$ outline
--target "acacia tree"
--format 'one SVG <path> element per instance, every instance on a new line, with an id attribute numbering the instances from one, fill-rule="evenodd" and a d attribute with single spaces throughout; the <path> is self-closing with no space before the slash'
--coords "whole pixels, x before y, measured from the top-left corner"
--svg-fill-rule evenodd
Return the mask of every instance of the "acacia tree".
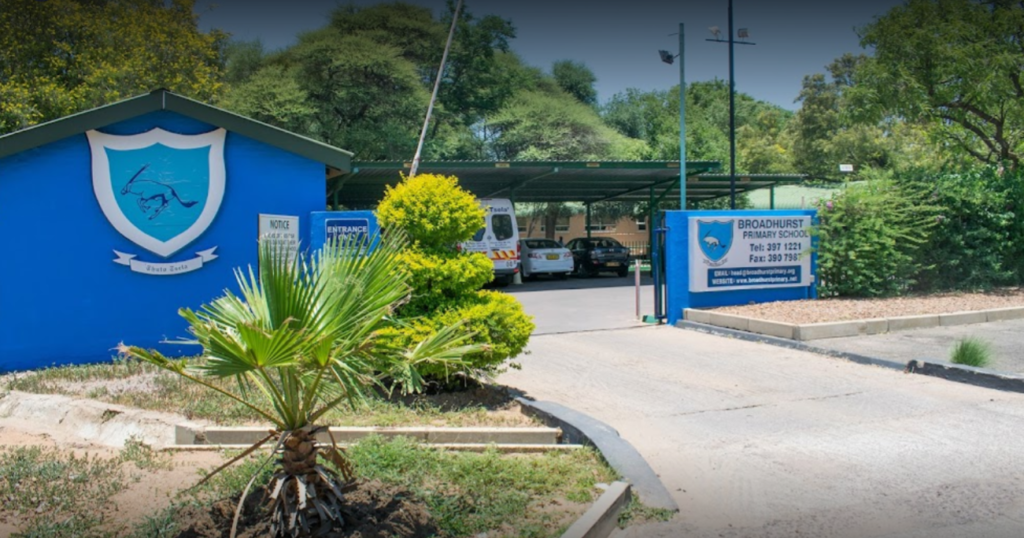
<path id="1" fill-rule="evenodd" d="M 929 122 L 944 139 L 979 161 L 989 163 L 1008 161 L 1014 166 L 1019 165 L 1024 137 L 1024 24 L 1024 5 L 1008 0 L 911 0 L 895 8 L 861 30 L 861 45 L 874 48 L 875 54 L 858 69 L 853 92 L 855 107 L 873 119 L 892 116 Z"/>

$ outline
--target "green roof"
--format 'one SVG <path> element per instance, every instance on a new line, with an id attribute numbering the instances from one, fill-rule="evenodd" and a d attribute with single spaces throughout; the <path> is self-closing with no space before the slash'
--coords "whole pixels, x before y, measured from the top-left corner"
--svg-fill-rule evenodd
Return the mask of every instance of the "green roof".
<path id="1" fill-rule="evenodd" d="M 0 136 L 0 159 L 12 155 L 91 130 L 100 128 L 145 114 L 162 110 L 174 112 L 225 129 L 326 165 L 341 172 L 348 172 L 351 168 L 352 153 L 306 137 L 178 95 L 162 88 L 146 94 L 82 112 Z"/>
<path id="2" fill-rule="evenodd" d="M 421 163 L 417 172 L 457 176 L 461 186 L 480 198 L 494 197 L 513 198 L 518 202 L 578 202 L 591 203 L 608 200 L 623 201 L 645 201 L 650 199 L 652 187 L 657 196 L 679 197 L 680 161 L 436 161 Z M 351 173 L 335 178 L 329 186 L 329 190 L 339 203 L 352 207 L 373 207 L 381 200 L 387 186 L 394 186 L 408 173 L 412 163 L 401 161 L 354 161 Z M 718 161 L 687 161 L 687 200 L 706 200 L 730 195 L 729 175 L 708 173 L 722 168 Z M 740 193 L 772 186 L 803 181 L 804 176 L 797 174 L 737 174 L 735 192 Z"/>

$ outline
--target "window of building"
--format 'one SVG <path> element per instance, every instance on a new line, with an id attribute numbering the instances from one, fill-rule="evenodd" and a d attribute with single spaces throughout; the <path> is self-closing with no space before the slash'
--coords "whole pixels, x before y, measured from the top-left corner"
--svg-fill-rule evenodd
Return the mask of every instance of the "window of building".
<path id="1" fill-rule="evenodd" d="M 638 231 L 646 231 L 647 229 L 647 222 L 645 218 L 644 220 L 640 220 L 636 221 Z"/>

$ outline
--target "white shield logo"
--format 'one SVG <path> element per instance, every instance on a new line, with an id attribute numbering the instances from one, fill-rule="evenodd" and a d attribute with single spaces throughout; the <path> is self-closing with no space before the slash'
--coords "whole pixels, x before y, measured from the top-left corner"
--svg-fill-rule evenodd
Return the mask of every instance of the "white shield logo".
<path id="1" fill-rule="evenodd" d="M 164 258 L 170 257 L 199 237 L 210 226 L 219 210 L 224 195 L 226 174 L 224 160 L 225 129 L 219 129 L 199 135 L 182 135 L 155 128 L 139 135 L 121 136 L 92 131 L 86 133 L 91 147 L 93 188 L 98 202 L 105 216 L 118 232 L 137 245 Z"/>

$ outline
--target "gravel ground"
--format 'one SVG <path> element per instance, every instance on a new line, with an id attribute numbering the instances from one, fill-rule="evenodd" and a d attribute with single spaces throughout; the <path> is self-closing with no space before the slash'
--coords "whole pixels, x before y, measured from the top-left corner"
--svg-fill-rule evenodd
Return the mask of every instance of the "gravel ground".
<path id="1" fill-rule="evenodd" d="M 1024 306 L 1024 289 L 1014 288 L 984 293 L 956 293 L 922 296 L 868 299 L 842 299 L 838 298 L 817 300 L 786 301 L 717 308 L 712 310 L 717 312 L 739 315 L 766 320 L 797 324 L 839 321 L 959 312 Z"/>

